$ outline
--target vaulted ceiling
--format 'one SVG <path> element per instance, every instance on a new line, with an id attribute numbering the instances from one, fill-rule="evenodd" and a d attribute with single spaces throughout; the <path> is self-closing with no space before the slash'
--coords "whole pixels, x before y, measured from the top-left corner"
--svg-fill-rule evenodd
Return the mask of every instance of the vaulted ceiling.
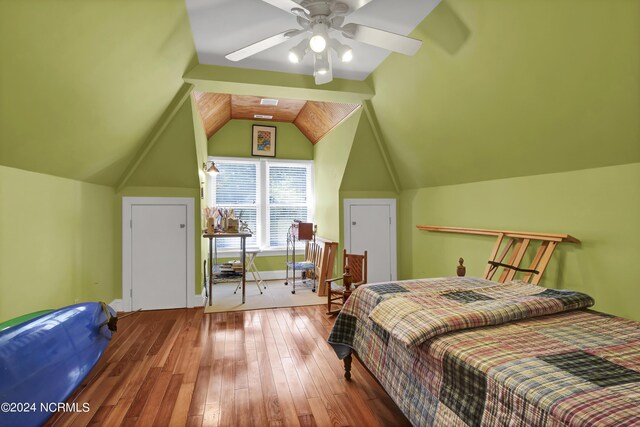
<path id="1" fill-rule="evenodd" d="M 18 1 L 0 1 L 0 126 L 0 164 L 95 183 L 115 185 L 183 84 L 182 75 L 196 63 L 195 50 L 183 0 L 164 0 L 107 1 L 103 0 L 55 1 L 22 0 Z"/>
<path id="2" fill-rule="evenodd" d="M 565 0 L 546 2 L 527 0 L 512 2 L 501 0 L 448 0 L 441 3 L 411 35 L 427 41 L 415 57 L 392 56 L 374 71 L 369 81 L 376 91 L 371 103 L 403 189 L 533 175 L 622 164 L 640 161 L 640 50 L 640 4 L 637 0 L 601 1 Z M 465 41 L 456 30 L 455 21 L 463 22 L 469 33 Z"/>
<path id="3" fill-rule="evenodd" d="M 503 0 L 445 0 L 410 34 L 425 41 L 415 58 L 392 54 L 362 83 L 375 92 L 370 102 L 375 132 L 387 150 L 403 189 L 563 171 L 640 161 L 640 81 L 640 53 L 636 45 L 640 37 L 640 4 L 637 0 L 595 1 L 573 0 L 508 2 Z M 181 93 L 185 76 L 198 62 L 184 0 L 139 0 L 128 2 L 98 0 L 60 1 L 21 0 L 0 2 L 0 164 L 7 166 L 115 186 L 150 138 L 164 127 L 163 116 Z M 295 99 L 290 90 L 305 85 L 307 76 L 221 67 L 211 73 L 211 85 L 196 88 L 203 92 L 238 93 L 221 88 L 231 82 L 249 81 L 252 89 L 269 85 L 270 96 Z M 343 80 L 326 85 L 321 95 L 346 93 L 354 82 Z M 258 90 L 246 90 L 242 95 L 266 95 Z M 248 5 L 259 0 L 234 0 Z"/>
<path id="4" fill-rule="evenodd" d="M 250 120 L 268 120 L 268 122 L 282 122 L 293 123 L 307 138 L 312 144 L 316 144 L 329 132 L 337 126 L 354 111 L 358 108 L 360 104 L 351 104 L 290 99 L 279 99 L 275 100 L 262 97 L 199 92 L 195 91 L 194 96 L 207 137 L 210 138 L 231 119 Z M 265 100 L 276 101 L 278 105 L 263 105 L 260 101 Z M 255 116 L 267 116 L 272 118 L 260 117 Z"/>

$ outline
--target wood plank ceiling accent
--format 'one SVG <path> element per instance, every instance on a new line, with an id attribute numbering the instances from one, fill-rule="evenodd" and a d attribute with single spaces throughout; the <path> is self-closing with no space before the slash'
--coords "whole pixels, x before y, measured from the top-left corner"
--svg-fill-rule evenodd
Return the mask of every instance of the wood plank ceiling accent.
<path id="1" fill-rule="evenodd" d="M 254 115 L 270 115 L 274 118 L 264 122 L 286 122 L 293 123 L 305 136 L 314 145 L 360 106 L 359 104 L 348 104 L 300 100 L 278 99 L 278 106 L 266 106 L 260 104 L 261 97 L 198 92 L 194 92 L 194 98 L 203 123 L 208 139 L 225 125 L 230 119 L 255 120 Z"/>
<path id="2" fill-rule="evenodd" d="M 294 123 L 298 128 L 314 145 L 324 137 L 329 132 L 337 126 L 360 106 L 357 104 L 347 104 L 311 101 L 306 103 Z"/>
<path id="3" fill-rule="evenodd" d="M 277 106 L 260 105 L 262 97 L 231 95 L 231 115 L 233 119 L 255 120 L 254 115 L 268 115 L 273 116 L 273 121 L 280 122 L 292 122 L 297 118 L 300 111 L 308 101 L 302 100 L 295 100 L 279 99 Z"/>
<path id="4" fill-rule="evenodd" d="M 194 91 L 194 98 L 203 123 L 206 134 L 208 139 L 223 127 L 227 122 L 231 120 L 231 95 L 227 94 L 209 93 L 198 92 Z"/>

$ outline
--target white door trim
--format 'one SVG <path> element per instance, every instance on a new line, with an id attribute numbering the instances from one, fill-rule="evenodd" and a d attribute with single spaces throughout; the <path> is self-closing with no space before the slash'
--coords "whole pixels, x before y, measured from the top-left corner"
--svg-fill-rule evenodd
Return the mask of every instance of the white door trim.
<path id="1" fill-rule="evenodd" d="M 122 308 L 126 311 L 132 311 L 131 286 L 131 257 L 132 231 L 131 227 L 132 213 L 132 209 L 134 205 L 186 205 L 187 211 L 186 225 L 187 229 L 187 276 L 185 292 L 187 308 L 194 307 L 195 272 L 194 215 L 194 198 L 154 197 L 122 197 L 122 240 L 123 244 L 122 249 L 123 256 L 122 261 L 122 302 L 123 300 Z"/>
<path id="2" fill-rule="evenodd" d="M 390 238 L 391 270 L 391 280 L 397 280 L 397 239 L 396 235 L 397 231 L 397 222 L 396 199 L 344 199 L 344 216 L 343 220 L 344 224 L 344 232 L 345 248 L 349 248 L 351 243 L 350 226 L 350 215 L 351 207 L 360 205 L 367 206 L 373 205 L 384 206 L 389 206 L 391 221 L 389 233 Z"/>

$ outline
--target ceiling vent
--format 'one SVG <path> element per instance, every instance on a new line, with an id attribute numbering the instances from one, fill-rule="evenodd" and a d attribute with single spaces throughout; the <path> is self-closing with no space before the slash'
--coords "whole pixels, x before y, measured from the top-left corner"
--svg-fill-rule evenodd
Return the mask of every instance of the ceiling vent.
<path id="1" fill-rule="evenodd" d="M 266 115 L 256 114 L 255 113 L 254 118 L 259 119 L 269 119 L 269 120 L 273 119 L 273 116 L 271 115 Z"/>
<path id="2" fill-rule="evenodd" d="M 264 106 L 277 106 L 279 101 L 278 99 L 269 99 L 265 98 L 260 100 L 260 104 Z"/>

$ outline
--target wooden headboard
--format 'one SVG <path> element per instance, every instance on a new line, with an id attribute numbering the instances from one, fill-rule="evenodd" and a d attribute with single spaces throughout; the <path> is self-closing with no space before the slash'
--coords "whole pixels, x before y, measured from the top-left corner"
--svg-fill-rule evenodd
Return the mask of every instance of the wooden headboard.
<path id="1" fill-rule="evenodd" d="M 567 234 L 559 234 L 531 232 L 453 227 L 417 225 L 418 230 L 479 235 L 496 236 L 497 238 L 482 277 L 491 281 L 498 270 L 503 269 L 496 282 L 502 283 L 513 280 L 518 272 L 524 272 L 522 280 L 535 284 L 539 283 L 557 245 L 562 242 L 580 243 L 579 239 Z M 526 268 L 520 266 L 527 250 L 533 241 L 541 241 L 530 265 Z"/>

